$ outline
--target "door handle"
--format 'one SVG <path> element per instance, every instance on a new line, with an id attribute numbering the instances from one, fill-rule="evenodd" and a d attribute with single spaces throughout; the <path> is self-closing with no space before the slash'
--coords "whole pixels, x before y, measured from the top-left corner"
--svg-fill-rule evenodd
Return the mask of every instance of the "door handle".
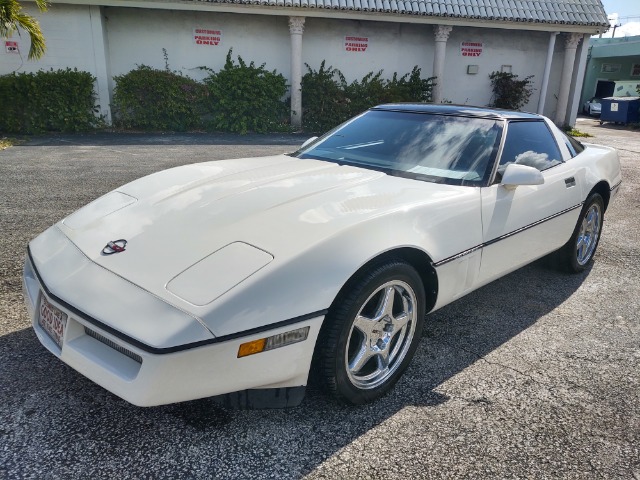
<path id="1" fill-rule="evenodd" d="M 565 178 L 565 184 L 567 188 L 569 188 L 577 185 L 574 177 L 573 176 L 571 177 Z"/>

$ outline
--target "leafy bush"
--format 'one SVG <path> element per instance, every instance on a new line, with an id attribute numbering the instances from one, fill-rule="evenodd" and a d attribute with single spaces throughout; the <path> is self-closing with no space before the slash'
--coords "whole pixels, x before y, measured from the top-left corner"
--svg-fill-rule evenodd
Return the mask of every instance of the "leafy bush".
<path id="1" fill-rule="evenodd" d="M 382 103 L 388 103 L 388 99 L 386 87 L 387 81 L 382 78 L 382 69 L 376 73 L 370 72 L 363 77 L 360 81 L 356 80 L 349 84 L 347 84 L 342 77 L 342 88 L 348 100 L 349 109 L 349 113 L 348 117 L 355 115 L 375 105 Z"/>
<path id="2" fill-rule="evenodd" d="M 182 131 L 200 127 L 206 93 L 206 89 L 202 84 L 177 72 L 169 70 L 168 66 L 163 70 L 155 69 L 145 65 L 141 65 L 126 74 L 113 77 L 116 83 L 113 97 L 114 123 L 119 127 L 158 130 L 169 130 Z"/>
<path id="3" fill-rule="evenodd" d="M 218 72 L 201 66 L 211 74 L 202 83 L 170 70 L 165 50 L 165 70 L 159 70 L 143 65 L 124 75 L 114 77 L 116 84 L 114 95 L 114 112 L 117 125 L 126 128 L 134 128 L 182 131 L 197 128 L 240 133 L 282 130 L 287 117 L 287 107 L 281 99 L 285 94 L 287 87 L 285 78 L 275 71 L 267 71 L 262 64 L 259 68 L 252 61 L 249 65 L 238 56 L 238 65 L 230 58 L 233 50 L 229 50 L 224 68 Z"/>
<path id="4" fill-rule="evenodd" d="M 382 79 L 382 69 L 374 75 L 372 71 L 360 81 L 355 81 L 348 85 L 344 85 L 345 92 L 350 100 L 352 113 L 356 114 L 378 104 L 398 102 L 430 102 L 433 83 L 434 78 L 421 79 L 421 68 L 414 66 L 413 70 L 399 78 L 395 71 L 391 80 Z"/>
<path id="5" fill-rule="evenodd" d="M 513 110 L 518 110 L 524 106 L 528 101 L 533 92 L 532 83 L 533 74 L 521 80 L 517 80 L 518 76 L 511 73 L 494 71 L 489 75 L 491 82 L 493 92 L 492 103 L 488 106 Z"/>
<path id="6" fill-rule="evenodd" d="M 210 74 L 204 81 L 209 93 L 208 105 L 212 116 L 208 126 L 212 129 L 246 134 L 249 131 L 263 133 L 271 131 L 282 130 L 287 118 L 287 109 L 285 103 L 281 100 L 287 92 L 286 78 L 275 71 L 267 71 L 264 64 L 257 66 L 252 61 L 248 64 L 238 55 L 238 65 L 232 59 L 232 52 L 230 48 L 223 69 L 216 73 L 210 70 Z"/>
<path id="7" fill-rule="evenodd" d="M 2 112 L 0 116 L 0 131 L 16 133 L 40 133 L 46 131 L 74 132 L 92 129 L 100 124 L 95 103 L 94 78 L 90 73 L 68 68 L 64 70 L 39 71 L 34 73 L 14 73 L 0 77 L 0 99 L 2 99 Z"/>
<path id="8" fill-rule="evenodd" d="M 304 130 L 314 132 L 324 132 L 334 127 L 349 118 L 351 111 L 344 87 L 346 80 L 340 71 L 331 67 L 326 68 L 323 60 L 318 71 L 312 70 L 310 66 L 306 64 L 308 71 L 302 78 L 302 107 L 303 113 L 302 118 Z"/>
<path id="9" fill-rule="evenodd" d="M 400 102 L 404 101 L 423 102 L 427 103 L 432 101 L 432 91 L 436 77 L 422 78 L 420 68 L 415 65 L 411 72 L 406 74 L 398 79 L 395 71 L 392 79 L 387 83 L 388 99 L 389 102 Z"/>
<path id="10" fill-rule="evenodd" d="M 308 131 L 319 132 L 328 130 L 357 114 L 373 106 L 384 103 L 397 102 L 430 102 L 434 77 L 425 79 L 421 78 L 421 69 L 415 66 L 411 72 L 399 77 L 395 72 L 391 80 L 382 79 L 382 70 L 376 73 L 371 72 L 364 76 L 361 81 L 356 80 L 349 84 L 342 73 L 330 66 L 326 68 L 324 60 L 316 72 L 307 64 L 308 71 L 303 77 L 302 81 L 303 103 L 303 125 Z"/>
<path id="11" fill-rule="evenodd" d="M 594 136 L 588 133 L 584 132 L 583 132 L 575 128 L 575 127 L 568 126 L 564 128 L 565 133 L 573 137 L 592 137 Z"/>
<path id="12" fill-rule="evenodd" d="M 0 137 L 0 151 L 6 149 L 10 147 L 14 144 L 14 140 L 6 137 Z"/>

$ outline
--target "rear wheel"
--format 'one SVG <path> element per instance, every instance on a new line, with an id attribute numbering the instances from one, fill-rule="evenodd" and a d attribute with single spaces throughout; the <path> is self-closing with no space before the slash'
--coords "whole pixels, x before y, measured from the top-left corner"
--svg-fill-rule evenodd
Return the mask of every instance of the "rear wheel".
<path id="1" fill-rule="evenodd" d="M 410 362 L 420 339 L 425 311 L 425 298 L 424 289 L 420 276 L 413 267 L 399 260 L 392 260 L 380 264 L 352 279 L 338 297 L 331 308 L 320 335 L 315 361 L 318 379 L 325 389 L 343 403 L 352 404 L 362 404 L 375 400 L 389 391 L 400 377 Z"/>
<path id="2" fill-rule="evenodd" d="M 604 207 L 604 202 L 602 196 L 597 193 L 593 193 L 586 201 L 581 211 L 578 221 L 571 238 L 556 254 L 556 256 L 559 266 L 566 271 L 577 273 L 584 271 L 593 258 L 595 254 L 599 241 L 603 223 Z"/>

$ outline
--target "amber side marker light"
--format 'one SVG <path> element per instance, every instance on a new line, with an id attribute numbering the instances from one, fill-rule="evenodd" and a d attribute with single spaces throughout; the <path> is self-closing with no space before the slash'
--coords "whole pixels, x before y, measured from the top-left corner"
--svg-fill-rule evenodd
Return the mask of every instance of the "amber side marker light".
<path id="1" fill-rule="evenodd" d="M 239 348 L 237 357 L 239 358 L 286 346 L 303 341 L 307 339 L 310 328 L 309 326 L 294 330 L 241 344 Z"/>

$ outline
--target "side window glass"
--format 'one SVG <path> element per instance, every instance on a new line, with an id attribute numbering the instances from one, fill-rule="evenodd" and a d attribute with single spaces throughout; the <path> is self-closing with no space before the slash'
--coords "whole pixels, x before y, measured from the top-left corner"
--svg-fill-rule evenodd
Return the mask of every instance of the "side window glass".
<path id="1" fill-rule="evenodd" d="M 577 154 L 577 153 L 574 147 L 571 142 L 569 142 L 568 138 L 565 138 L 565 144 L 567 147 L 569 151 L 572 158 L 576 156 Z"/>
<path id="2" fill-rule="evenodd" d="M 570 152 L 572 157 L 574 157 L 578 154 L 582 152 L 585 148 L 583 144 L 574 138 L 568 135 L 563 133 L 565 140 L 565 142 Z"/>
<path id="3" fill-rule="evenodd" d="M 559 149 L 551 133 L 544 122 L 539 121 L 509 122 L 507 134 L 498 169 L 497 181 L 499 180 L 507 165 L 512 163 L 530 166 L 542 171 L 562 163 L 562 157 Z"/>

